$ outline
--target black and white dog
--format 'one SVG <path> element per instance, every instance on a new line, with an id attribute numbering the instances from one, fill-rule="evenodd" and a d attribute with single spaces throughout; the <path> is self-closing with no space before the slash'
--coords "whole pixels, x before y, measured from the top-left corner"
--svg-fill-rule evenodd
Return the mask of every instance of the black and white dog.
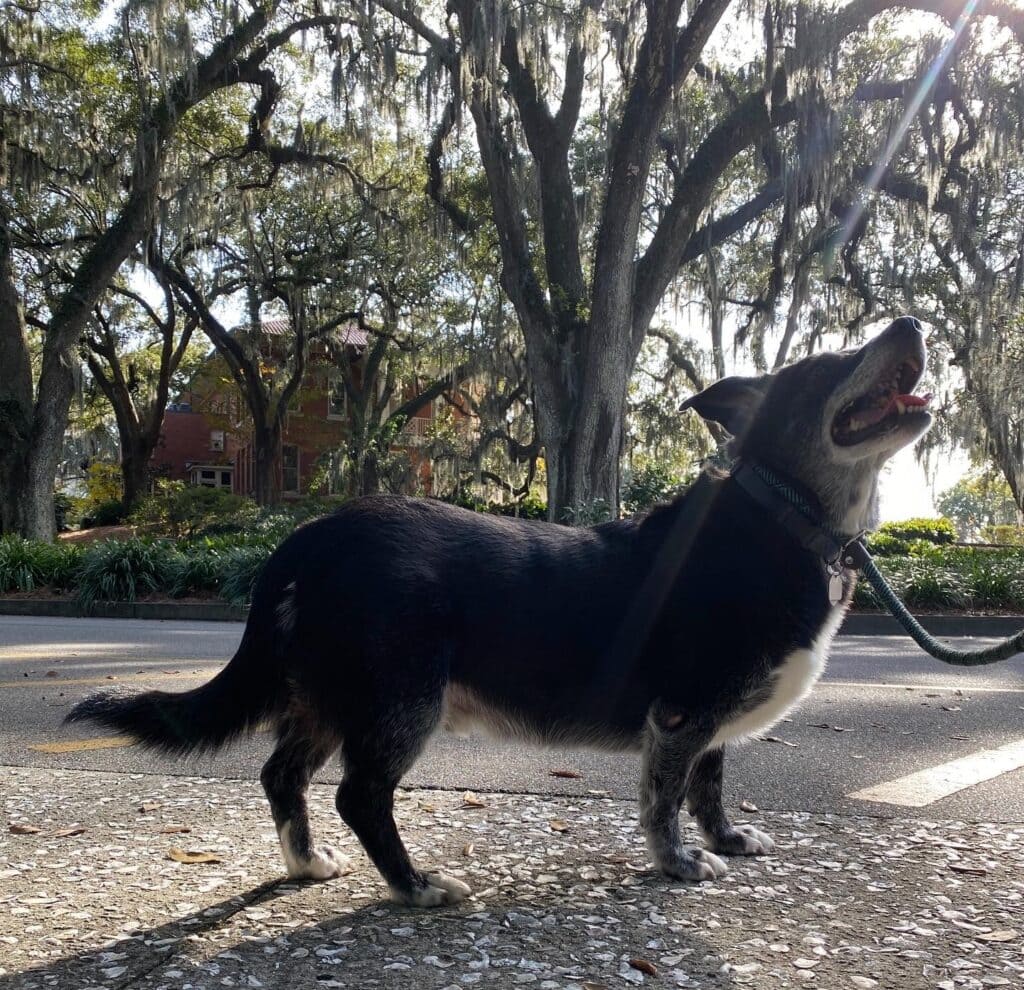
<path id="1" fill-rule="evenodd" d="M 581 529 L 480 515 L 427 499 L 370 496 L 297 530 L 273 555 L 259 580 L 244 635 L 234 659 L 206 685 L 184 693 L 96 694 L 73 707 L 68 720 L 97 722 L 172 754 L 214 749 L 266 722 L 276 727 L 278 744 L 261 774 L 290 876 L 323 880 L 339 874 L 342 864 L 335 851 L 311 839 L 305 792 L 315 772 L 339 749 L 345 766 L 336 805 L 401 903 L 428 906 L 457 902 L 470 892 L 460 880 L 414 868 L 392 817 L 395 788 L 437 728 L 479 724 L 500 734 L 543 743 L 641 751 L 640 818 L 656 867 L 674 879 L 713 880 L 726 870 L 720 855 L 755 855 L 772 851 L 772 839 L 754 827 L 730 825 L 722 804 L 723 752 L 728 744 L 766 729 L 806 695 L 823 670 L 830 644 L 852 594 L 853 575 L 837 560 L 841 544 L 874 524 L 878 473 L 887 457 L 922 434 L 931 422 L 926 400 L 912 395 L 926 362 L 921 326 L 906 316 L 858 351 L 811 356 L 768 376 L 724 379 L 684 403 L 733 434 L 738 466 L 730 474 L 707 472 L 682 496 L 642 517 Z M 684 801 L 706 838 L 708 850 L 683 847 L 677 819 Z"/>

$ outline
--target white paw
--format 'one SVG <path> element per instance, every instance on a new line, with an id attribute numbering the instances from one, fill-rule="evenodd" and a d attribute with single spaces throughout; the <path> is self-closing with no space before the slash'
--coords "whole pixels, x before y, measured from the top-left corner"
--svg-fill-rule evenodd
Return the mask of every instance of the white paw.
<path id="1" fill-rule="evenodd" d="M 423 875 L 427 882 L 426 886 L 416 888 L 410 892 L 404 892 L 391 888 L 392 900 L 400 904 L 416 907 L 434 907 L 459 903 L 471 894 L 471 889 L 460 880 L 440 873 L 428 873 Z"/>
<path id="2" fill-rule="evenodd" d="M 725 875 L 728 871 L 727 865 L 721 858 L 706 850 L 698 848 L 682 849 L 682 854 L 668 862 L 660 862 L 656 865 L 662 872 L 675 879 L 693 882 L 711 881 Z"/>
<path id="3" fill-rule="evenodd" d="M 317 881 L 323 881 L 339 877 L 348 872 L 349 864 L 348 859 L 330 846 L 322 845 L 316 847 L 308 860 L 287 856 L 286 862 L 289 879 L 303 879 Z"/>
<path id="4" fill-rule="evenodd" d="M 709 846 L 714 852 L 726 855 L 746 855 L 750 856 L 769 855 L 774 852 L 775 844 L 770 836 L 751 825 L 739 825 L 733 827 L 727 834 L 720 836 L 705 836 Z"/>

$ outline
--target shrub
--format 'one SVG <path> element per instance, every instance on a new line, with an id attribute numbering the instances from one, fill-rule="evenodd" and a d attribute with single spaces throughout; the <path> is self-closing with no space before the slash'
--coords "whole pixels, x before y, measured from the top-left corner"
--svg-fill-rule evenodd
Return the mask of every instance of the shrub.
<path id="1" fill-rule="evenodd" d="M 42 583 L 44 570 L 43 553 L 44 544 L 26 540 L 14 535 L 0 536 L 0 592 L 19 591 L 30 591 Z"/>
<path id="2" fill-rule="evenodd" d="M 258 516 L 260 510 L 252 500 L 224 490 L 200 486 L 188 486 L 179 481 L 163 481 L 157 491 L 143 500 L 132 516 L 132 521 L 149 532 L 178 538 L 195 536 L 204 532 L 237 532 L 252 524 Z"/>
<path id="3" fill-rule="evenodd" d="M 224 569 L 224 554 L 213 547 L 202 548 L 192 547 L 180 554 L 181 561 L 174 578 L 170 593 L 176 597 L 220 591 Z"/>
<path id="4" fill-rule="evenodd" d="M 937 545 L 943 545 L 955 542 L 957 538 L 957 531 L 951 520 L 944 518 L 917 518 L 901 521 L 883 523 L 879 528 L 879 533 L 908 542 L 915 540 L 924 540 Z"/>
<path id="5" fill-rule="evenodd" d="M 1024 526 L 1010 525 L 994 525 L 986 527 L 982 532 L 982 538 L 987 542 L 998 544 L 1018 546 L 1024 547 Z"/>
<path id="6" fill-rule="evenodd" d="M 116 525 L 124 521 L 125 513 L 123 503 L 119 498 L 99 503 L 88 516 L 83 518 L 83 528 Z M 88 526 L 85 525 L 88 518 Z"/>
<path id="7" fill-rule="evenodd" d="M 246 605 L 251 602 L 254 585 L 272 551 L 266 546 L 246 546 L 226 551 L 222 558 L 220 592 L 222 597 L 234 605 Z"/>
<path id="8" fill-rule="evenodd" d="M 171 590 L 182 565 L 181 556 L 173 547 L 164 542 L 133 539 L 125 541 L 110 540 L 95 544 L 85 551 L 78 574 L 78 599 L 87 611 L 98 601 L 134 601 L 138 595 Z"/>
<path id="9" fill-rule="evenodd" d="M 623 507 L 628 514 L 634 514 L 661 502 L 667 501 L 677 494 L 685 487 L 685 480 L 673 474 L 662 466 L 652 464 L 631 473 L 623 489 Z"/>

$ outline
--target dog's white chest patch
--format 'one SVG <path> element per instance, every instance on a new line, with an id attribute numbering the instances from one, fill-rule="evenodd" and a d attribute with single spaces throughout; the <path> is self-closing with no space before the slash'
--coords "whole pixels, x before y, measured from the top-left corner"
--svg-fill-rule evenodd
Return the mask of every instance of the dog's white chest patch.
<path id="1" fill-rule="evenodd" d="M 788 654 L 773 673 L 766 698 L 754 707 L 746 709 L 720 726 L 709 747 L 714 748 L 730 742 L 745 739 L 764 731 L 780 720 L 808 694 L 825 669 L 832 639 L 845 613 L 845 608 L 834 609 L 825 626 L 810 648 L 797 649 Z"/>

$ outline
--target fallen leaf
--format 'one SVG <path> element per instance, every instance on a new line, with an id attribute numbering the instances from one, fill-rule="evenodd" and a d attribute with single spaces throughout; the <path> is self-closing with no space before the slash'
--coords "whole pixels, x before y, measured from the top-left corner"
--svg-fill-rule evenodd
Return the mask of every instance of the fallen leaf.
<path id="1" fill-rule="evenodd" d="M 641 972 L 651 976 L 657 976 L 658 972 L 657 968 L 654 964 L 647 960 L 642 958 L 631 958 L 629 961 L 629 966 Z"/>
<path id="2" fill-rule="evenodd" d="M 549 826 L 553 832 L 564 832 L 568 830 L 569 824 L 562 820 L 554 819 L 549 822 Z"/>
<path id="3" fill-rule="evenodd" d="M 52 669 L 46 671 L 44 676 L 48 678 L 54 678 L 58 677 L 58 672 Z"/>
<path id="4" fill-rule="evenodd" d="M 183 825 L 170 825 L 159 830 L 161 834 L 182 834 L 191 832 L 191 827 Z"/>
<path id="5" fill-rule="evenodd" d="M 585 981 L 582 985 L 583 990 L 608 990 L 607 984 L 598 983 L 590 981 Z"/>
<path id="6" fill-rule="evenodd" d="M 792 963 L 797 969 L 811 969 L 819 964 L 821 960 L 817 959 L 797 958 Z"/>
<path id="7" fill-rule="evenodd" d="M 436 806 L 428 803 L 421 803 L 419 807 L 423 811 L 427 813 L 432 814 L 436 812 Z"/>
<path id="8" fill-rule="evenodd" d="M 465 857 L 469 857 L 473 855 L 475 847 L 474 843 L 470 842 L 463 846 L 462 851 L 462 855 Z"/>
<path id="9" fill-rule="evenodd" d="M 32 825 L 24 824 L 13 824 L 8 827 L 11 834 L 20 835 L 28 835 L 41 833 L 42 829 Z"/>
<path id="10" fill-rule="evenodd" d="M 168 852 L 168 858 L 180 863 L 189 864 L 216 863 L 221 862 L 221 858 L 213 854 L 199 851 L 187 851 L 173 846 Z"/>
<path id="11" fill-rule="evenodd" d="M 549 775 L 556 778 L 573 779 L 582 779 L 583 774 L 575 770 L 563 769 L 553 769 L 549 771 Z"/>
<path id="12" fill-rule="evenodd" d="M 980 876 L 988 874 L 988 868 L 972 866 L 965 864 L 953 862 L 948 864 L 950 869 L 956 872 Z"/>
<path id="13" fill-rule="evenodd" d="M 59 838 L 69 837 L 85 833 L 87 829 L 81 826 L 74 826 L 59 830 L 53 834 L 54 837 Z"/>
<path id="14" fill-rule="evenodd" d="M 477 796 L 470 792 L 464 792 L 462 799 L 463 802 L 462 807 L 467 808 L 486 808 L 487 804 Z"/>
<path id="15" fill-rule="evenodd" d="M 797 748 L 797 744 L 773 735 L 757 737 L 762 741 L 773 743 L 778 743 L 791 748 Z"/>
<path id="16" fill-rule="evenodd" d="M 976 938 L 987 942 L 1010 942 L 1018 938 L 1018 931 L 1011 929 L 997 930 L 977 935 Z"/>
<path id="17" fill-rule="evenodd" d="M 952 705 L 943 705 L 942 710 L 949 712 L 959 712 L 963 710 L 960 706 Z"/>
<path id="18" fill-rule="evenodd" d="M 142 813 L 146 813 L 154 811 L 160 808 L 161 804 L 157 802 L 144 802 L 139 806 L 138 811 Z"/>
<path id="19" fill-rule="evenodd" d="M 742 811 L 749 813 L 753 813 L 759 810 L 756 804 L 748 800 L 742 800 L 739 806 Z"/>
<path id="20" fill-rule="evenodd" d="M 956 734 L 948 736 L 951 740 L 960 741 L 969 741 L 969 736 L 963 735 Z"/>

